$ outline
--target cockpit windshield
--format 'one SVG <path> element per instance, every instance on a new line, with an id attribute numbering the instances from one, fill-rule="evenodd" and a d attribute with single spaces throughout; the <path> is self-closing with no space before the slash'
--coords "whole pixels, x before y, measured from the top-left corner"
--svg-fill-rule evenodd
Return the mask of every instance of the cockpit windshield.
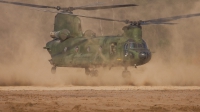
<path id="1" fill-rule="evenodd" d="M 131 42 L 129 44 L 129 48 L 132 49 L 146 49 L 147 48 L 146 43 L 140 43 L 142 44 Z"/>
<path id="2" fill-rule="evenodd" d="M 147 47 L 146 43 L 142 43 L 143 47 L 147 49 Z"/>
<path id="3" fill-rule="evenodd" d="M 132 49 L 137 48 L 137 44 L 133 43 L 129 43 L 130 49 Z"/>

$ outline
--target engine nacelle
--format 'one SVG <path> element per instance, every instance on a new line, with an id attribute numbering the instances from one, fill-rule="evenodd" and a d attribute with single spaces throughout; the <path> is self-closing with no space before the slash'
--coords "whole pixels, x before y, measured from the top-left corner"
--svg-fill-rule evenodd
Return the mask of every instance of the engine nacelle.
<path id="1" fill-rule="evenodd" d="M 54 32 L 50 32 L 50 37 L 55 38 L 59 38 L 61 40 L 65 40 L 70 37 L 70 33 L 69 30 L 65 29 L 62 29 L 64 30 Z"/>

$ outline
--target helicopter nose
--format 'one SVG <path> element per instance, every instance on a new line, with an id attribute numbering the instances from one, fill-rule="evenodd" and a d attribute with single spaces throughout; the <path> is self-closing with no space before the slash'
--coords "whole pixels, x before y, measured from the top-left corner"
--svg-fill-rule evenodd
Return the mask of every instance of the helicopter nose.
<path id="1" fill-rule="evenodd" d="M 146 59 L 147 57 L 147 53 L 143 52 L 142 51 L 139 55 L 140 59 Z"/>

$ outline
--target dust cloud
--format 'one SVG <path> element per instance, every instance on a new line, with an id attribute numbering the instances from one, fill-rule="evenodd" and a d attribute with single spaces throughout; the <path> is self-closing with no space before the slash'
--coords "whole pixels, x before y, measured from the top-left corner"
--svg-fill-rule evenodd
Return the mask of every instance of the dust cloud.
<path id="1" fill-rule="evenodd" d="M 110 71 L 106 68 L 99 68 L 100 73 L 99 77 L 89 77 L 84 74 L 84 69 L 72 68 L 58 68 L 56 76 L 50 73 L 51 66 L 48 61 L 50 57 L 47 51 L 43 49 L 46 43 L 52 39 L 49 36 L 49 32 L 53 30 L 54 18 L 54 14 L 36 11 L 26 7 L 14 6 L 15 5 L 0 4 L 0 10 L 1 14 L 0 21 L 0 68 L 0 85 L 3 86 L 62 86 L 71 85 L 94 86 L 103 86 L 110 85 L 108 86 L 133 85 L 144 85 L 163 86 L 167 85 L 184 86 L 200 86 L 200 62 L 199 64 L 200 59 L 199 28 L 200 21 L 199 17 L 174 21 L 177 25 L 155 25 L 143 26 L 143 37 L 148 44 L 149 48 L 154 52 L 152 60 L 148 64 L 141 66 L 136 69 L 132 67 L 128 68 L 132 73 L 132 77 L 128 82 L 122 78 L 121 73 L 124 68 L 114 68 Z M 100 2 L 106 5 L 111 4 L 117 4 L 134 3 L 139 5 L 138 7 L 108 10 L 86 11 L 74 11 L 75 14 L 78 14 L 119 19 L 140 20 L 145 20 L 180 15 L 184 14 L 199 13 L 200 9 L 200 2 L 197 0 L 161 0 L 136 0 L 91 0 L 80 0 L 82 1 L 74 0 L 73 2 L 69 0 L 48 0 L 48 2 L 39 0 L 16 0 L 21 2 L 57 6 L 57 5 L 69 7 L 70 6 L 80 6 Z M 125 24 L 114 22 L 110 22 L 81 18 L 83 30 L 91 29 L 99 35 L 115 35 L 123 33 L 121 29 Z"/>

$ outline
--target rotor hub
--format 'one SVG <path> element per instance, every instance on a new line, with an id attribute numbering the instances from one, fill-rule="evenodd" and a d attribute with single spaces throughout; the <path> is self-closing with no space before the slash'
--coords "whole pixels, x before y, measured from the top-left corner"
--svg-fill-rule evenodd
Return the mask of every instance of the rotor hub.
<path id="1" fill-rule="evenodd" d="M 57 10 L 61 10 L 61 7 L 59 6 L 56 7 Z"/>

